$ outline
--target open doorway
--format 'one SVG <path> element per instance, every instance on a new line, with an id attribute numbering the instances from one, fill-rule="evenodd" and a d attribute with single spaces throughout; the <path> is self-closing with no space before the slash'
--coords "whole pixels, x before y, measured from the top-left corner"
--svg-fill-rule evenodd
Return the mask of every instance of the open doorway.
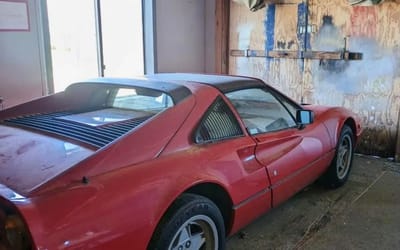
<path id="1" fill-rule="evenodd" d="M 63 91 L 71 83 L 85 79 L 100 76 L 131 77 L 144 74 L 143 43 L 142 1 L 132 0 L 121 0 L 117 2 L 108 0 L 47 0 L 47 6 L 54 85 L 54 92 Z"/>

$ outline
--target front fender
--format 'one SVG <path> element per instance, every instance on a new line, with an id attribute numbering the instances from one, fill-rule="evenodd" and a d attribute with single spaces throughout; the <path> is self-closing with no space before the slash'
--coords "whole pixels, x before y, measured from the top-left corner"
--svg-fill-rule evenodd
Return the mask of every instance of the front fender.
<path id="1" fill-rule="evenodd" d="M 341 131 L 345 123 L 347 123 L 352 127 L 356 142 L 362 131 L 360 122 L 360 118 L 354 113 L 342 107 L 332 107 L 314 106 L 310 106 L 315 113 L 315 119 L 323 123 L 327 130 L 329 134 L 331 143 L 331 147 L 332 149 L 336 148 L 337 143 L 340 136 Z"/>

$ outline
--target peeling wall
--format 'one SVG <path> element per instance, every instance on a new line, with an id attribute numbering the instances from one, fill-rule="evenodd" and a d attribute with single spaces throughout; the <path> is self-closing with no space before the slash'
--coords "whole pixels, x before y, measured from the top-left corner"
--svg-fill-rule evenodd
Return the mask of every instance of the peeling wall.
<path id="1" fill-rule="evenodd" d="M 400 94 L 400 2 L 389 1 L 373 6 L 350 6 L 347 0 L 328 0 L 324 1 L 310 0 L 308 10 L 301 0 L 296 4 L 270 4 L 266 8 L 255 13 L 236 3 L 231 3 L 231 26 L 230 49 L 281 50 L 295 51 L 304 49 L 316 51 L 342 51 L 346 48 L 353 52 L 363 52 L 363 59 L 358 61 L 309 60 L 295 59 L 251 58 L 230 57 L 230 73 L 260 77 L 298 101 L 325 105 L 344 106 L 359 114 L 363 121 L 364 130 L 358 150 L 363 153 L 390 157 L 394 156 L 396 147 L 397 127 L 399 120 Z M 308 14 L 309 32 L 305 34 L 304 24 L 307 10 Z"/>

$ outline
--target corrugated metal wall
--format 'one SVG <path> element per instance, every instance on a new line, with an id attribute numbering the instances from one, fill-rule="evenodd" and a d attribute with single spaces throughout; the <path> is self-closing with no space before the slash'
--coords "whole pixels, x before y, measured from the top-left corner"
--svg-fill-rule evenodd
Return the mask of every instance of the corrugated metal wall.
<path id="1" fill-rule="evenodd" d="M 373 6 L 351 6 L 347 0 L 327 0 L 323 1 L 309 0 L 308 7 L 304 1 L 290 1 L 286 4 L 270 4 L 265 8 L 255 12 L 249 11 L 245 6 L 232 2 L 230 16 L 230 49 L 246 49 L 270 51 L 274 50 L 295 51 L 307 49 L 309 51 L 340 51 L 347 50 L 363 53 L 363 59 L 358 61 L 306 59 L 238 57 L 229 57 L 229 74 L 249 75 L 262 78 L 298 101 L 327 105 L 343 106 L 352 110 L 362 117 L 364 130 L 358 150 L 363 153 L 388 157 L 395 155 L 400 102 L 400 1 L 389 1 Z M 309 26 L 307 35 L 304 28 L 307 21 Z M 308 11 L 308 20 L 305 19 Z"/>

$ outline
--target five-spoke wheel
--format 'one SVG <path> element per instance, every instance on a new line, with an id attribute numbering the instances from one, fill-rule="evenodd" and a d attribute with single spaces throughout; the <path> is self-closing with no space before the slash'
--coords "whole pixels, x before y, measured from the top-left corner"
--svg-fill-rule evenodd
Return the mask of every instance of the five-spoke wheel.
<path id="1" fill-rule="evenodd" d="M 343 137 L 337 150 L 338 150 L 336 159 L 336 163 L 337 175 L 339 179 L 341 179 L 345 178 L 350 168 L 353 152 L 353 144 L 352 139 L 349 133 L 346 133 Z"/>
<path id="2" fill-rule="evenodd" d="M 219 239 L 218 238 L 218 234 L 216 226 L 214 222 L 210 217 L 203 215 L 196 215 L 186 221 L 178 230 L 174 236 L 168 249 L 175 250 L 184 250 L 188 249 L 193 250 L 203 249 L 208 250 L 208 249 L 212 250 L 217 249 Z"/>
<path id="3" fill-rule="evenodd" d="M 348 125 L 344 125 L 341 132 L 337 145 L 336 150 L 335 157 L 332 162 L 326 173 L 321 177 L 321 181 L 328 187 L 332 188 L 336 188 L 342 186 L 347 180 L 351 169 L 354 152 L 354 135 L 352 129 Z"/>
<path id="4" fill-rule="evenodd" d="M 225 241 L 225 230 L 223 218 L 217 206 L 212 201 L 205 197 L 193 194 L 184 194 L 178 198 L 168 210 L 157 227 L 156 231 L 153 236 L 148 249 L 184 250 L 213 250 L 224 249 Z"/>

